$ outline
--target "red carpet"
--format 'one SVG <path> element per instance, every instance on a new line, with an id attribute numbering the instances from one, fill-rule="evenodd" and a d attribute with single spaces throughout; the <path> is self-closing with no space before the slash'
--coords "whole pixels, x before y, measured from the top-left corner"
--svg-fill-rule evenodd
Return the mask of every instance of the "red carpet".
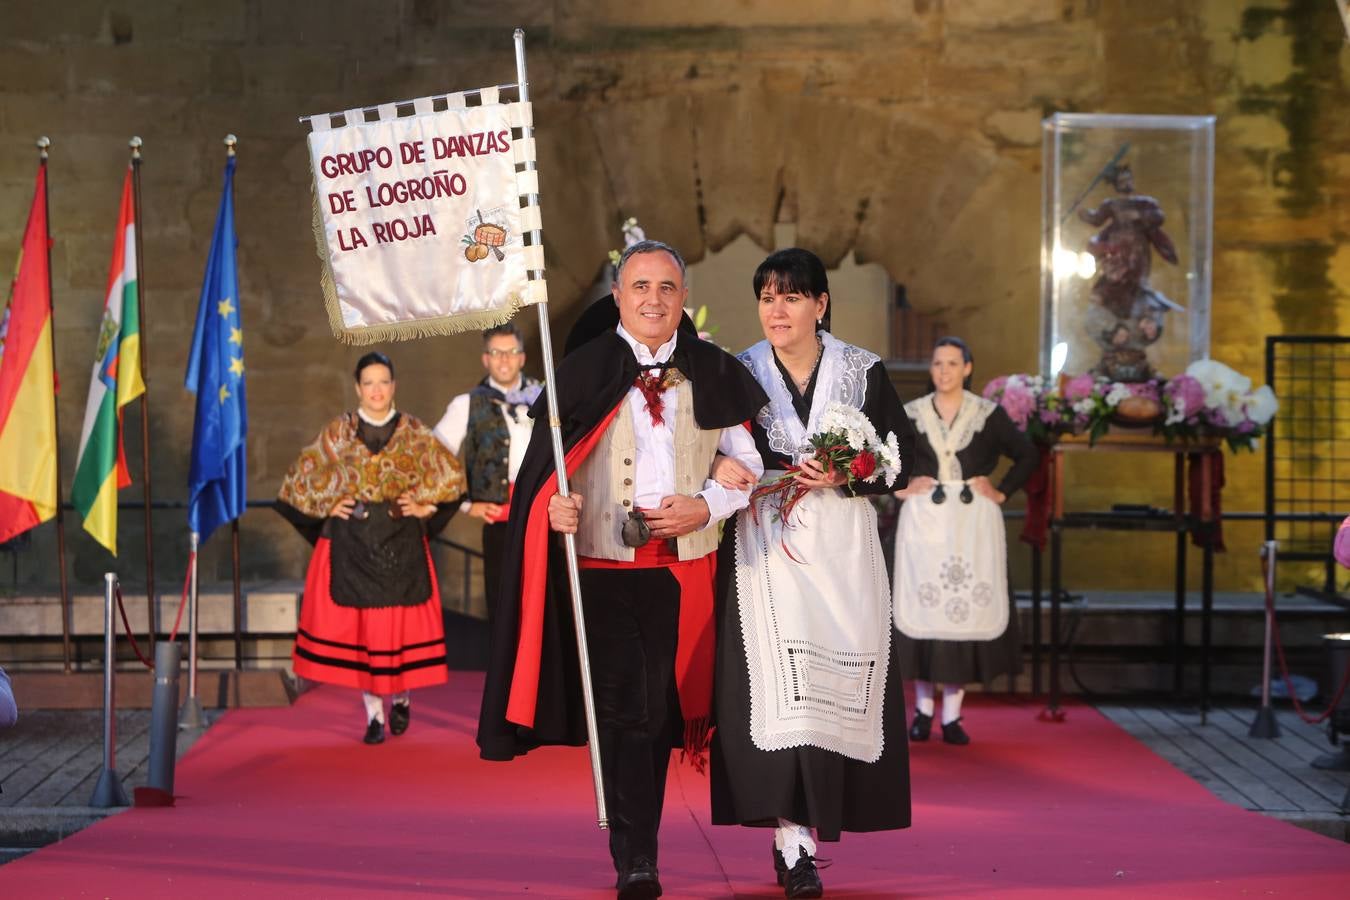
<path id="1" fill-rule="evenodd" d="M 471 743 L 481 676 L 456 674 L 450 685 L 416 693 L 411 731 L 376 748 L 360 745 L 361 707 L 356 692 L 325 688 L 305 694 L 294 708 L 231 711 L 200 740 L 179 766 L 177 808 L 130 810 L 0 869 L 0 897 L 219 898 L 254 900 L 270 897 L 613 897 L 605 835 L 594 827 L 585 750 L 546 750 L 510 764 L 480 762 Z M 914 827 L 905 832 L 850 836 L 821 850 L 835 864 L 823 872 L 828 897 L 1236 896 L 1345 897 L 1350 879 L 1350 846 L 1224 804 L 1087 707 L 1074 707 L 1064 726 L 1035 722 L 1036 705 L 976 700 L 966 718 L 976 743 L 966 749 L 931 743 L 913 748 Z M 782 897 L 769 869 L 769 831 L 708 826 L 707 781 L 679 766 L 666 803 L 661 869 L 667 897 Z"/>

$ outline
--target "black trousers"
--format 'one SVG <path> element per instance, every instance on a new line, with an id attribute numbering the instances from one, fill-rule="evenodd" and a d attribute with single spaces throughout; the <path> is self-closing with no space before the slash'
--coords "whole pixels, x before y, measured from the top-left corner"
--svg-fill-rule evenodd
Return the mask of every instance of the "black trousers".
<path id="1" fill-rule="evenodd" d="M 600 745 L 602 776 L 610 827 L 610 849 L 617 872 L 623 873 L 639 856 L 657 860 L 657 839 L 672 748 L 682 729 L 674 672 L 679 616 L 679 584 L 666 568 L 643 569 L 583 569 L 580 575 Z"/>
<path id="2" fill-rule="evenodd" d="M 491 624 L 494 620 L 506 544 L 507 522 L 485 523 L 482 530 L 483 574 L 484 594 L 489 630 L 491 634 Z"/>

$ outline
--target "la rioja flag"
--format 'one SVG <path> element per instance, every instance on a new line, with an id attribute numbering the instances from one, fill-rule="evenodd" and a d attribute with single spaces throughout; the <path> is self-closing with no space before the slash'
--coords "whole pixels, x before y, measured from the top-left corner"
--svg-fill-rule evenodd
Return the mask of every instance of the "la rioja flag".
<path id="1" fill-rule="evenodd" d="M 115 556 L 117 551 L 117 490 L 132 483 L 125 461 L 122 437 L 122 409 L 145 391 L 140 364 L 140 338 L 136 264 L 135 209 L 131 167 L 128 167 L 124 182 L 109 278 L 84 419 L 71 500 L 82 516 L 84 529 Z"/>

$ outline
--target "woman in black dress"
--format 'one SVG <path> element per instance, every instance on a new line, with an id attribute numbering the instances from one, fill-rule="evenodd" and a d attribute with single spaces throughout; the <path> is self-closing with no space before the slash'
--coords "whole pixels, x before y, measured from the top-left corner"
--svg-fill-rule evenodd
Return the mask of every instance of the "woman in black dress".
<path id="1" fill-rule="evenodd" d="M 878 356 L 836 339 L 828 331 L 830 297 L 824 264 L 807 250 L 789 249 L 768 256 L 753 276 L 764 340 L 740 355 L 771 399 L 751 425 L 769 479 L 798 463 L 797 481 L 810 489 L 784 527 L 767 499 L 756 500 L 726 528 L 718 562 L 718 622 L 711 785 L 713 823 L 774 827 L 773 862 L 787 897 L 820 897 L 823 890 L 815 864 L 816 840 L 838 841 L 842 832 L 906 828 L 911 822 L 904 702 L 892 636 L 890 596 L 873 508 L 863 494 L 889 491 L 887 484 L 856 481 L 850 490 L 842 472 L 826 473 L 809 454 L 807 443 L 827 406 L 836 401 L 863 411 L 881 438 L 898 439 L 902 483 L 911 466 L 914 435 Z M 729 462 L 715 470 L 720 481 L 736 488 L 753 484 L 746 471 Z"/>
<path id="2" fill-rule="evenodd" d="M 894 495 L 905 501 L 897 530 L 895 552 L 895 608 L 902 671 L 916 682 L 915 714 L 909 738 L 924 742 L 930 736 L 935 710 L 935 684 L 943 686 L 941 733 L 946 744 L 965 745 L 970 741 L 960 722 L 965 683 L 989 681 L 999 674 L 1015 675 L 1021 669 L 1021 640 L 1006 574 L 1006 540 L 1000 507 L 1031 475 L 1037 463 L 1036 449 L 1000 406 L 967 390 L 974 362 L 968 346 L 960 338 L 946 337 L 937 341 L 929 369 L 934 391 L 904 406 L 919 435 L 914 469 L 908 485 Z M 1004 455 L 1014 463 L 996 487 L 988 478 Z"/>

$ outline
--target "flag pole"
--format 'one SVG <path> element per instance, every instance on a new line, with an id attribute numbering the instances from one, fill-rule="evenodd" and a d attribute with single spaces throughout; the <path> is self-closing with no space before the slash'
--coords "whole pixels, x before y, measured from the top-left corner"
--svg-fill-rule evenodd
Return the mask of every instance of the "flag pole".
<path id="1" fill-rule="evenodd" d="M 597 825 L 602 829 L 608 828 L 593 691 L 584 621 L 575 536 L 569 533 L 563 536 L 576 633 L 584 708 L 597 811 Z M 550 431 L 559 495 L 568 498 L 570 491 L 561 434 L 548 308 L 546 301 L 537 304 Z M 514 34 L 519 99 L 522 104 L 529 102 L 523 29 L 516 28 Z M 530 232 L 531 245 L 541 244 L 541 231 Z M 530 140 L 533 128 L 527 124 L 522 127 L 523 139 Z M 530 195 L 526 200 L 531 205 L 538 205 L 537 195 Z M 535 168 L 535 162 L 526 163 L 527 169 Z M 543 272 L 531 272 L 532 275 L 542 276 Z"/>
<path id="2" fill-rule="evenodd" d="M 152 503 L 148 393 L 147 337 L 145 320 L 142 210 L 141 191 L 142 138 L 134 135 L 129 142 L 133 182 L 133 214 L 136 263 L 137 311 L 139 342 L 139 364 L 142 383 L 146 386 L 140 398 L 142 445 L 142 471 L 144 502 L 144 531 L 147 595 L 147 625 L 149 645 L 153 649 L 156 633 L 156 597 L 154 572 Z"/>
<path id="3" fill-rule="evenodd" d="M 60 475 L 62 469 L 60 459 L 59 419 L 56 400 L 56 380 L 52 386 L 54 395 L 53 408 L 57 426 L 54 435 L 54 446 L 56 461 L 56 509 L 57 539 L 62 628 L 63 660 L 64 673 L 70 674 L 72 667 L 69 597 L 66 570 L 63 504 Z M 49 305 L 49 327 L 51 334 L 52 369 L 54 377 L 57 371 L 55 337 L 54 305 L 51 270 L 51 239 L 49 193 L 48 160 L 51 140 L 43 135 L 35 142 L 39 149 L 40 167 L 44 172 L 43 185 L 44 190 L 43 203 L 47 260 L 47 290 Z"/>
<path id="4" fill-rule="evenodd" d="M 234 650 L 236 670 L 242 670 L 242 611 L 239 532 L 239 522 L 237 517 L 231 521 L 233 609 L 234 633 Z M 237 137 L 232 133 L 226 135 L 223 141 L 226 147 L 227 159 L 236 157 Z"/>

